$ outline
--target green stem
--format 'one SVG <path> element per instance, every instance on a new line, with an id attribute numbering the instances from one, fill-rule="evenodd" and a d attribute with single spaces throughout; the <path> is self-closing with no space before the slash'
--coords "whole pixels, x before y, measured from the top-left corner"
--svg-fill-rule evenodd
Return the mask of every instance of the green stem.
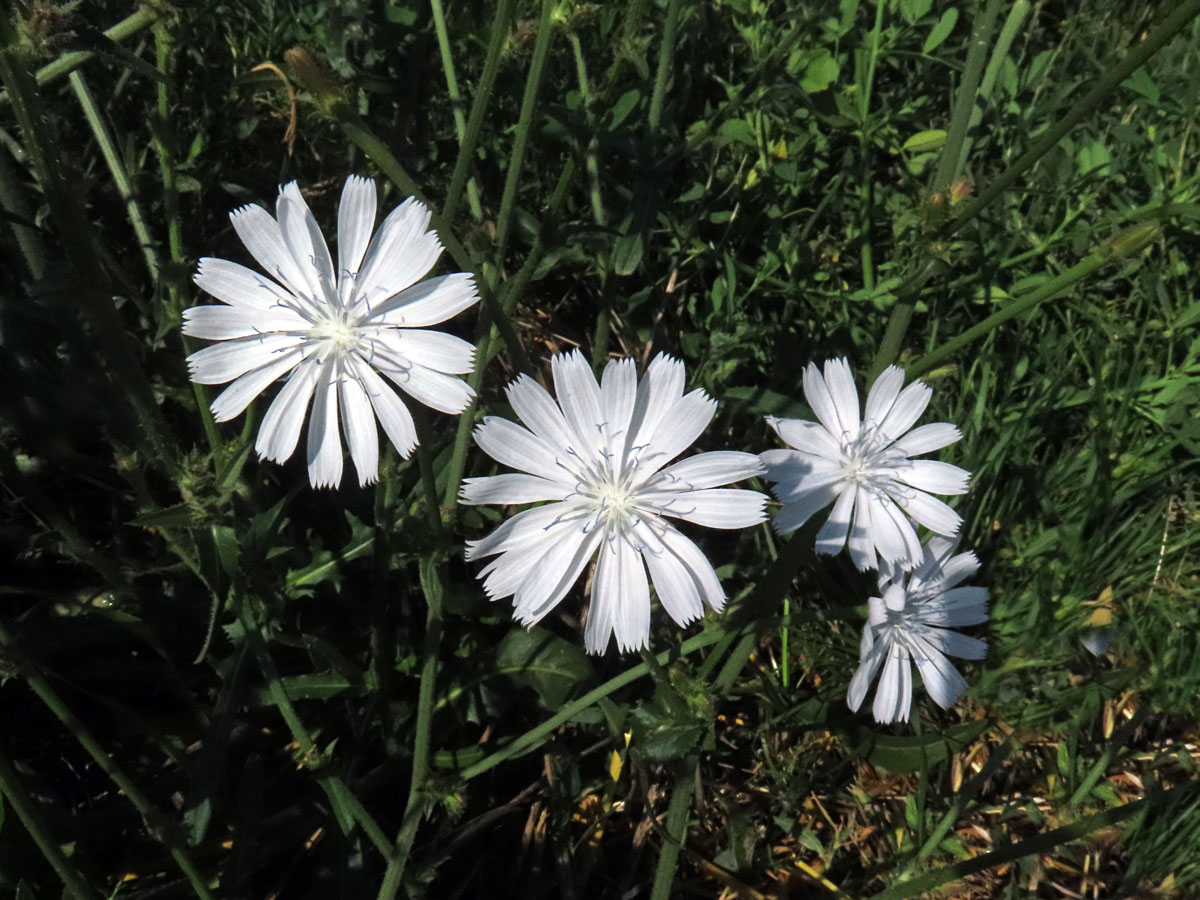
<path id="1" fill-rule="evenodd" d="M 24 680 L 43 703 L 59 720 L 135 808 L 141 817 L 150 835 L 165 846 L 190 884 L 195 895 L 203 900 L 212 900 L 207 883 L 196 868 L 186 850 L 178 840 L 173 826 L 153 805 L 80 720 L 74 714 L 45 678 L 27 665 L 23 665 L 21 674 Z M 17 644 L 4 624 L 0 622 L 0 642 L 8 653 L 14 654 Z"/>
<path id="2" fill-rule="evenodd" d="M 447 84 L 447 90 L 452 106 L 458 140 L 461 148 L 465 144 L 466 125 L 462 99 L 459 89 L 448 34 L 442 0 L 431 0 L 431 10 L 438 42 L 439 49 Z M 473 176 L 467 181 L 467 191 L 468 203 L 472 214 L 476 221 L 482 221 L 483 215 L 477 183 Z"/>
<path id="3" fill-rule="evenodd" d="M 0 78 L 7 87 L 15 117 L 25 138 L 25 149 L 35 174 L 42 188 L 68 257 L 79 281 L 78 297 L 114 378 L 130 401 L 141 427 L 136 430 L 133 439 L 143 446 L 149 458 L 158 462 L 169 471 L 176 469 L 173 444 L 149 383 L 134 353 L 130 339 L 113 304 L 107 277 L 99 258 L 80 197 L 65 184 L 60 176 L 63 167 L 47 129 L 50 120 L 42 110 L 36 86 L 30 76 L 29 59 L 22 51 L 8 18 L 0 14 Z"/>
<path id="4" fill-rule="evenodd" d="M 680 852 L 685 842 L 689 807 L 691 803 L 698 766 L 698 759 L 693 756 L 679 761 L 676 766 L 676 775 L 667 814 L 665 832 L 649 900 L 670 900 L 675 871 Z"/>
<path id="5" fill-rule="evenodd" d="M 1032 7 L 1030 0 L 1014 0 L 997 39 L 978 90 L 954 171 L 956 175 L 961 175 L 965 168 L 973 142 L 971 135 L 982 121 L 985 106 L 989 101 L 1013 42 Z"/>
<path id="6" fill-rule="evenodd" d="M 1033 309 L 1040 304 L 1059 295 L 1113 259 L 1114 255 L 1110 248 L 1105 247 L 1046 283 L 1042 287 L 1019 299 L 1010 302 L 1003 308 L 920 358 L 906 368 L 908 379 L 917 378 L 974 341 L 992 332 L 1008 321 Z"/>
<path id="7" fill-rule="evenodd" d="M 300 750 L 302 766 L 314 772 L 318 783 L 326 795 L 343 832 L 348 833 L 352 827 L 353 822 L 357 821 L 370 841 L 386 859 L 391 855 L 391 844 L 375 820 L 350 791 L 341 778 L 327 770 L 328 760 L 320 750 L 292 704 L 256 622 L 242 599 L 235 596 L 234 601 L 244 637 L 257 661 L 273 705 L 278 709 Z"/>
<path id="8" fill-rule="evenodd" d="M 74 71 L 97 54 L 92 51 L 76 51 L 65 54 L 60 58 L 38 70 L 35 76 L 36 84 L 40 87 L 48 84 Z M 158 19 L 159 11 L 148 5 L 142 7 L 119 23 L 104 31 L 104 36 L 113 42 L 120 42 L 152 24 Z M 0 110 L 10 103 L 9 93 L 3 90 L 0 94 Z"/>
<path id="9" fill-rule="evenodd" d="M 1200 0 L 1183 0 L 1165 20 L 1134 47 L 1121 62 L 1097 79 L 1092 88 L 1062 119 L 1044 133 L 1029 150 L 1014 162 L 954 219 L 944 230 L 947 236 L 955 233 L 968 223 L 1031 168 L 1080 122 L 1108 93 L 1148 60 L 1163 46 L 1183 30 L 1188 23 L 1200 13 Z"/>
<path id="10" fill-rule="evenodd" d="M 651 668 L 643 662 L 633 666 L 574 701 L 567 704 L 556 714 L 534 728 L 520 735 L 506 746 L 460 772 L 460 779 L 468 781 L 488 771 L 507 760 L 535 747 L 562 724 L 623 687 L 647 675 Z M 784 621 L 777 616 L 765 619 L 750 621 L 738 628 L 726 627 L 715 627 L 685 641 L 677 647 L 657 654 L 655 660 L 662 667 L 679 658 L 732 637 L 747 635 L 752 637 L 769 624 L 780 624 Z M 862 615 L 860 607 L 835 607 L 795 614 L 788 620 L 792 623 L 846 619 Z"/>
<path id="11" fill-rule="evenodd" d="M 499 304 L 489 278 L 485 278 L 465 248 L 454 236 L 445 217 L 433 212 L 431 207 L 431 222 L 444 246 L 461 270 L 473 272 L 481 298 L 481 308 L 496 326 L 517 366 L 524 371 L 532 371 L 532 366 L 521 341 L 508 317 Z M 330 106 L 329 113 L 341 126 L 347 137 L 355 144 L 404 192 L 429 205 L 416 183 L 383 142 L 374 134 L 353 109 L 340 101 Z"/>
<path id="12" fill-rule="evenodd" d="M 665 16 L 662 39 L 660 45 L 655 80 L 648 115 L 648 128 L 652 134 L 660 129 L 668 79 L 675 66 L 674 52 L 682 3 L 681 0 L 669 0 Z"/>
<path id="13" fill-rule="evenodd" d="M 503 268 L 503 262 L 513 215 L 516 195 L 524 158 L 528 145 L 539 93 L 554 31 L 552 15 L 557 0 L 543 0 L 531 65 L 526 81 L 512 151 L 509 158 L 495 238 L 495 258 L 498 271 Z"/>
<path id="14" fill-rule="evenodd" d="M 435 556 L 431 554 L 423 557 L 420 563 L 420 581 L 427 604 L 427 619 L 424 643 L 424 656 L 420 678 L 410 785 L 404 816 L 384 877 L 378 896 L 379 900 L 393 900 L 401 884 L 420 820 L 429 804 L 426 783 L 428 776 L 433 714 L 435 707 L 436 681 L 441 630 L 441 618 L 442 586 Z"/>
<path id="15" fill-rule="evenodd" d="M 498 70 L 503 48 L 507 38 L 514 0 L 499 0 L 493 20 L 490 41 L 479 83 L 476 88 L 465 136 L 462 142 L 442 211 L 442 217 L 448 221 L 452 221 L 468 174 Z"/>
<path id="16" fill-rule="evenodd" d="M 97 896 L 62 851 L 36 804 L 23 787 L 19 776 L 6 756 L 0 751 L 0 792 L 17 814 L 31 837 L 45 858 L 62 880 L 67 894 L 76 900 L 97 900 Z"/>

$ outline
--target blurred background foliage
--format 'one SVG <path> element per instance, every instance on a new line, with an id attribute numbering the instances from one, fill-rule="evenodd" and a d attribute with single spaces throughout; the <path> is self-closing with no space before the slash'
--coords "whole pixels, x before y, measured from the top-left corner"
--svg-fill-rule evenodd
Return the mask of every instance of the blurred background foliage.
<path id="1" fill-rule="evenodd" d="M 1196 471 L 1200 442 L 1197 119 L 1200 97 L 1200 29 L 1193 19 L 996 201 L 948 238 L 939 230 L 1182 3 L 895 0 L 546 3 L 402 0 L 104 3 L 21 3 L 12 14 L 0 111 L 0 587 L 4 728 L 0 750 L 0 893 L 19 898 L 94 896 L 344 897 L 418 897 L 917 896 L 926 884 L 956 897 L 1193 896 L 1196 886 L 1195 710 L 1200 683 Z M 970 696 L 947 713 L 922 700 L 911 726 L 877 727 L 842 701 L 857 659 L 857 621 L 809 621 L 762 629 L 738 663 L 717 617 L 696 630 L 711 649 L 640 662 L 642 678 L 610 686 L 639 660 L 581 653 L 579 589 L 532 633 L 485 600 L 458 549 L 497 521 L 497 511 L 442 509 L 443 528 L 427 527 L 416 462 L 386 454 L 378 488 L 311 491 L 301 458 L 279 467 L 252 459 L 255 413 L 208 432 L 185 368 L 179 311 L 204 301 L 189 279 L 200 255 L 247 261 L 226 214 L 296 178 L 328 235 L 346 173 L 390 176 L 400 165 L 438 210 L 457 177 L 469 179 L 450 224 L 541 374 L 551 353 L 580 346 L 595 359 L 672 352 L 721 404 L 709 447 L 773 447 L 763 414 L 807 416 L 799 381 L 808 361 L 846 355 L 864 383 L 898 304 L 914 304 L 898 360 L 903 366 L 1036 290 L 1136 226 L 1157 223 L 1162 237 L 1111 258 L 1089 278 L 933 367 L 931 419 L 959 423 L 965 437 L 943 457 L 976 473 L 960 508 L 992 596 L 988 660 L 969 668 Z M 841 557 L 807 562 L 785 591 L 795 617 L 863 602 L 874 586 Z M 703 536 L 733 599 L 759 584 L 775 555 L 800 552 L 763 531 Z M 998 14 L 952 183 L 937 174 L 972 33 L 989 10 Z M 501 389 L 523 362 L 495 340 L 476 411 L 507 412 Z M 440 491 L 454 493 L 454 421 L 429 417 L 427 448 Z M 603 685 L 608 693 L 524 742 L 517 737 Z M 414 763 L 423 686 L 433 715 L 426 763 Z M 659 614 L 651 646 L 664 651 L 686 638 Z M 365 122 L 391 160 L 353 140 L 353 121 Z M 529 77 L 545 61 L 531 118 L 520 121 Z M 466 338 L 489 334 L 468 315 L 450 326 Z M 478 125 L 473 153 L 458 166 L 462 134 Z M 132 14 L 136 22 L 115 40 L 102 33 Z M 466 474 L 487 474 L 487 459 L 470 454 Z"/>

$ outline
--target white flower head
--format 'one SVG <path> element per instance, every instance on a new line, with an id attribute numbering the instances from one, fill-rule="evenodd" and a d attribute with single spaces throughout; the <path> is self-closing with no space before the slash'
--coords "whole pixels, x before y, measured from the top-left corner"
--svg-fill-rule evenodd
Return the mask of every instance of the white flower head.
<path id="1" fill-rule="evenodd" d="M 537 622 L 560 602 L 597 554 L 585 635 L 588 652 L 603 653 L 614 633 L 621 652 L 647 647 L 650 625 L 650 598 L 647 569 L 663 607 L 678 624 L 685 625 L 703 615 L 704 605 L 720 611 L 726 596 L 711 564 L 700 549 L 667 520 L 676 519 L 719 529 L 737 529 L 765 521 L 765 494 L 721 486 L 762 473 L 762 464 L 753 453 L 722 451 L 704 453 L 667 465 L 698 438 L 715 414 L 716 404 L 701 389 L 684 394 L 684 364 L 663 354 L 655 357 L 639 383 L 632 359 L 609 361 L 598 384 L 583 356 L 577 351 L 551 359 L 557 401 L 529 376 L 521 376 L 507 388 L 508 400 L 525 426 L 490 416 L 475 431 L 475 441 L 490 457 L 521 472 L 465 480 L 461 500 L 467 504 L 518 504 L 547 501 L 544 505 L 518 513 L 481 540 L 468 542 L 467 559 L 496 556 L 480 573 L 490 599 L 514 597 L 514 616 L 528 627 Z"/>
<path id="2" fill-rule="evenodd" d="M 880 578 L 881 597 L 871 597 L 860 649 L 860 664 L 848 687 L 847 702 L 852 710 L 858 710 L 877 671 L 883 666 L 872 709 L 877 722 L 908 721 L 912 695 L 912 671 L 910 663 L 915 662 L 930 697 L 941 707 L 950 708 L 966 687 L 965 681 L 946 656 L 980 660 L 986 653 L 986 643 L 948 629 L 978 624 L 987 620 L 987 588 L 958 586 L 979 569 L 979 562 L 974 552 L 955 554 L 956 541 L 934 535 L 923 548 L 923 561 L 908 574 L 894 567 Z"/>
<path id="3" fill-rule="evenodd" d="M 194 283 L 223 303 L 184 310 L 184 334 L 220 342 L 187 357 L 193 381 L 205 384 L 233 383 L 214 400 L 211 410 L 218 422 L 237 417 L 270 383 L 289 376 L 263 418 L 255 446 L 260 457 L 283 463 L 294 452 L 309 403 L 313 406 L 307 441 L 308 474 L 313 487 L 338 486 L 343 468 L 340 420 L 361 485 L 376 481 L 379 449 L 375 418 L 401 455 L 407 458 L 418 443 L 413 420 L 405 404 L 380 373 L 415 400 L 448 414 L 461 413 L 474 394 L 458 375 L 472 370 L 474 346 L 458 337 L 423 329 L 452 317 L 478 301 L 472 276 L 461 272 L 417 282 L 433 267 L 442 249 L 425 206 L 411 197 L 394 209 L 372 236 L 376 213 L 376 189 L 373 180 L 350 175 L 343 190 L 338 214 L 337 269 L 313 216 L 294 181 L 281 188 L 274 218 L 259 205 L 247 205 L 230 213 L 233 228 L 266 275 L 227 260 L 201 258 Z"/>
<path id="4" fill-rule="evenodd" d="M 810 362 L 803 375 L 804 395 L 820 422 L 768 417 L 768 423 L 792 449 L 769 450 L 761 454 L 773 491 L 783 505 L 774 522 L 781 535 L 798 529 L 817 512 L 833 502 L 832 512 L 816 537 L 817 553 L 834 554 L 848 543 L 852 559 L 861 571 L 879 567 L 879 559 L 909 569 L 921 562 L 922 551 L 913 521 L 938 534 L 953 536 L 962 524 L 958 513 L 930 494 L 965 494 L 971 473 L 948 463 L 910 458 L 945 447 L 962 437 L 954 424 L 934 423 L 911 429 L 929 403 L 933 391 L 918 380 L 904 388 L 904 371 L 892 365 L 873 384 L 860 420 L 858 393 L 847 360 L 826 361 L 823 374 Z"/>

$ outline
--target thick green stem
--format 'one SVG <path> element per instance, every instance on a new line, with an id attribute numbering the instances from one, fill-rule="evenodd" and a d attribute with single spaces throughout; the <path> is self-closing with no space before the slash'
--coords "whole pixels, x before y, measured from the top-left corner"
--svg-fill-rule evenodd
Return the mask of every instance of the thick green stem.
<path id="1" fill-rule="evenodd" d="M 59 842 L 55 839 L 35 802 L 25 790 L 17 773 L 5 755 L 0 751 L 0 792 L 17 815 L 46 860 L 59 876 L 68 895 L 76 900 L 97 900 L 98 896 L 92 890 L 60 848 Z"/>
<path id="2" fill-rule="evenodd" d="M 508 160 L 508 167 L 497 224 L 495 242 L 495 258 L 497 270 L 501 270 L 514 211 L 515 200 L 524 158 L 531 134 L 538 96 L 555 29 L 551 20 L 556 0 L 543 0 L 533 55 L 524 90 L 512 151 Z"/>
<path id="3" fill-rule="evenodd" d="M 66 76 L 77 69 L 97 54 L 92 51 L 74 51 L 66 54 L 38 70 L 35 76 L 36 84 L 40 87 Z M 158 19 L 159 11 L 148 5 L 140 8 L 125 19 L 103 32 L 105 37 L 114 42 L 120 42 L 149 26 Z M 10 103 L 9 91 L 1 91 L 0 96 L 0 110 Z"/>
<path id="4" fill-rule="evenodd" d="M 675 779 L 667 814 L 665 831 L 649 900 L 670 900 L 673 881 L 679 855 L 685 842 L 689 811 L 698 769 L 698 758 L 691 756 L 679 761 L 676 765 Z"/>
<path id="5" fill-rule="evenodd" d="M 650 103 L 647 122 L 649 130 L 652 134 L 660 129 L 668 80 L 675 66 L 674 53 L 682 4 L 681 0 L 669 0 L 664 22 L 662 39 L 660 44 L 654 85 Z"/>
<path id="6" fill-rule="evenodd" d="M 460 149 L 465 144 L 466 120 L 451 51 L 442 0 L 431 0 L 431 10 L 438 42 L 439 49 L 447 84 L 447 91 L 451 102 Z M 483 215 L 477 183 L 474 177 L 470 177 L 467 183 L 467 192 L 468 202 L 472 215 L 476 221 L 482 221 Z"/>
<path id="7" fill-rule="evenodd" d="M 965 134 L 962 139 L 961 146 L 954 172 L 956 176 L 964 172 L 973 142 L 972 134 L 981 123 L 986 105 L 990 103 L 991 96 L 1012 45 L 1032 7 L 1030 0 L 1014 0 L 998 36 L 978 90 Z"/>
<path id="8" fill-rule="evenodd" d="M 22 678 L 45 705 L 72 735 L 81 746 L 133 805 L 143 820 L 150 835 L 164 845 L 189 883 L 195 895 L 203 900 L 213 900 L 207 884 L 176 835 L 172 825 L 150 802 L 140 789 L 70 709 L 45 678 L 26 664 L 22 672 Z M 15 653 L 17 645 L 5 625 L 0 622 L 0 642 L 9 654 Z"/>
<path id="9" fill-rule="evenodd" d="M 466 180 L 487 109 L 488 103 L 498 70 L 503 48 L 507 38 L 514 0 L 499 0 L 493 20 L 490 41 L 480 81 L 476 87 L 465 137 L 462 142 L 442 211 L 443 218 L 452 222 Z"/>

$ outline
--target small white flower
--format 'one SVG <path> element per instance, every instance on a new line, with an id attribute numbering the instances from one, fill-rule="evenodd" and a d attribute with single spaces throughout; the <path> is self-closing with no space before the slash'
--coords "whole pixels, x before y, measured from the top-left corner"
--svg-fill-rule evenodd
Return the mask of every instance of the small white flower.
<path id="1" fill-rule="evenodd" d="M 194 282 L 225 305 L 198 306 L 184 311 L 184 334 L 222 342 L 188 356 L 192 380 L 205 384 L 233 383 L 214 400 L 211 409 L 218 422 L 236 417 L 270 384 L 291 373 L 263 418 L 255 446 L 260 457 L 282 462 L 293 454 L 310 401 L 313 407 L 307 442 L 308 474 L 313 487 L 338 486 L 343 466 L 339 419 L 361 484 L 376 481 L 379 449 L 375 417 L 400 454 L 409 457 L 418 442 L 411 414 L 381 373 L 417 401 L 451 415 L 464 410 L 474 393 L 458 375 L 472 370 L 474 346 L 458 337 L 422 328 L 445 320 L 478 302 L 472 275 L 458 272 L 417 283 L 432 267 L 443 250 L 435 232 L 428 230 L 430 212 L 412 197 L 394 209 L 372 237 L 376 213 L 376 190 L 373 180 L 349 176 L 339 206 L 337 270 L 315 220 L 294 181 L 281 188 L 276 208 L 277 220 L 259 205 L 247 205 L 229 214 L 239 238 L 269 277 L 227 260 L 201 258 Z"/>
<path id="2" fill-rule="evenodd" d="M 526 428 L 504 419 L 488 416 L 475 432 L 476 443 L 496 461 L 525 472 L 467 479 L 461 492 L 463 504 L 518 504 L 549 501 L 544 505 L 518 513 L 482 540 L 468 542 L 467 559 L 498 555 L 479 574 L 491 599 L 513 596 L 515 618 L 530 627 L 560 602 L 598 551 L 585 634 L 587 651 L 602 654 L 614 633 L 621 652 L 646 647 L 650 628 L 650 598 L 647 569 L 663 607 L 682 626 L 702 616 L 705 603 L 719 612 L 726 596 L 711 564 L 699 548 L 665 519 L 669 517 L 715 528 L 736 529 L 764 522 L 766 495 L 748 490 L 714 488 L 762 473 L 759 457 L 744 452 L 707 452 L 667 465 L 698 438 L 714 416 L 716 405 L 701 389 L 684 395 L 684 364 L 661 354 L 653 360 L 639 383 L 632 359 L 608 362 L 599 386 L 583 356 L 577 351 L 551 359 L 557 402 L 529 376 L 521 376 L 507 388 L 508 400 Z"/>
<path id="3" fill-rule="evenodd" d="M 847 701 L 852 710 L 857 710 L 882 663 L 883 671 L 874 697 L 873 712 L 877 722 L 908 721 L 911 703 L 912 675 L 910 661 L 914 661 L 931 698 L 942 708 L 951 708 L 967 684 L 946 656 L 980 660 L 986 653 L 986 642 L 947 629 L 978 624 L 987 620 L 987 588 L 957 586 L 977 571 L 980 563 L 973 551 L 955 555 L 956 542 L 936 535 L 923 548 L 923 560 L 910 574 L 891 567 L 879 580 L 881 596 L 869 598 L 870 616 L 864 628 L 860 651 L 861 662 L 849 686 Z"/>
<path id="4" fill-rule="evenodd" d="M 769 450 L 761 454 L 774 493 L 784 505 L 773 522 L 781 535 L 796 530 L 830 502 L 835 505 L 816 538 L 817 553 L 836 554 L 848 541 L 851 557 L 861 571 L 879 567 L 878 558 L 911 569 L 923 558 L 919 539 L 910 519 L 941 535 L 956 535 L 962 521 L 956 512 L 929 492 L 950 495 L 966 493 L 970 473 L 949 463 L 909 458 L 942 448 L 961 438 L 958 428 L 948 423 L 929 424 L 910 430 L 929 403 L 932 390 L 918 380 L 902 390 L 905 373 L 895 365 L 882 372 L 871 389 L 860 421 L 858 395 L 847 360 L 826 361 L 823 374 L 810 362 L 802 380 L 806 399 L 820 422 L 768 417 L 768 423 L 792 449 Z"/>

